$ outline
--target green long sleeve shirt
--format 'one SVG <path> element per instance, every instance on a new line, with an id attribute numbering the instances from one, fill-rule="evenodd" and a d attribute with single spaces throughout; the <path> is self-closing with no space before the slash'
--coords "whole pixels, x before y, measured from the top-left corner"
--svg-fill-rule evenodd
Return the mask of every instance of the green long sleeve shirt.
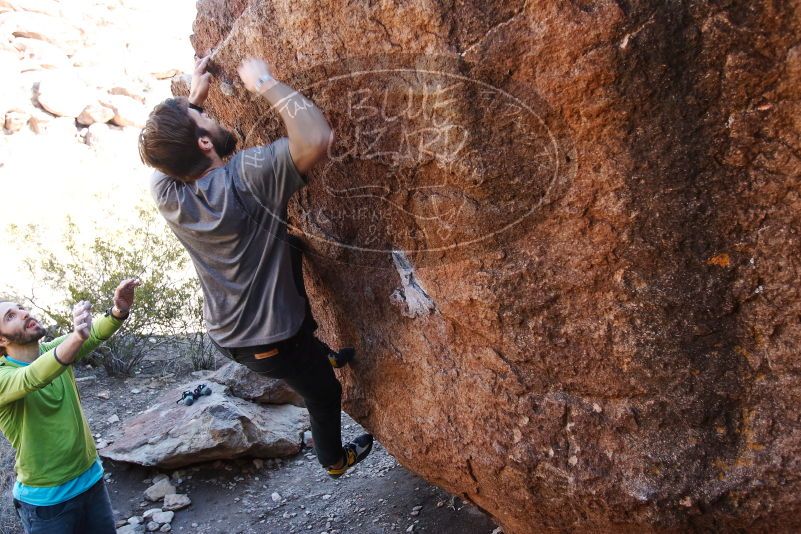
<path id="1" fill-rule="evenodd" d="M 39 487 L 57 486 L 76 477 L 88 469 L 96 459 L 97 455 L 93 437 L 81 408 L 73 367 L 61 365 L 55 358 L 54 350 L 67 336 L 63 336 L 39 345 L 39 356 L 28 366 L 19 366 L 4 355 L 0 360 L 0 429 L 15 449 L 15 468 L 18 481 L 25 485 Z M 89 338 L 82 344 L 75 362 L 89 354 L 118 330 L 122 322 L 111 316 L 105 316 L 93 322 Z"/>

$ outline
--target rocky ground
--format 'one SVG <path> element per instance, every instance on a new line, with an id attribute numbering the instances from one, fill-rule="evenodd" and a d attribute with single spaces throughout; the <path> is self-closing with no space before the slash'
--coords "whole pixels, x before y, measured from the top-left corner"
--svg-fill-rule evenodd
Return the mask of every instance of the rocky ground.
<path id="1" fill-rule="evenodd" d="M 465 533 L 489 534 L 498 531 L 493 521 L 472 505 L 427 483 L 404 468 L 378 443 L 371 454 L 356 470 L 338 480 L 332 480 L 323 472 L 310 449 L 283 460 L 240 459 L 205 463 L 174 471 L 163 471 L 106 460 L 107 481 L 118 526 L 122 527 L 131 517 L 142 522 L 141 532 L 148 522 L 141 517 L 147 511 L 162 506 L 161 502 L 150 502 L 144 493 L 155 481 L 167 474 L 178 493 L 187 495 L 191 501 L 190 506 L 174 511 L 169 530 L 191 533 L 280 533 L 305 532 L 334 534 L 348 532 L 371 533 L 398 532 Z M 108 378 L 101 369 L 79 368 L 77 373 L 84 410 L 98 441 L 113 439 L 129 419 L 147 409 L 157 397 L 181 382 L 194 379 L 188 367 L 174 361 L 147 361 L 137 377 L 125 379 Z M 3 512 L 2 533 L 9 534 L 22 531 L 9 508 Z M 365 431 L 343 412 L 344 438 L 351 438 Z"/>

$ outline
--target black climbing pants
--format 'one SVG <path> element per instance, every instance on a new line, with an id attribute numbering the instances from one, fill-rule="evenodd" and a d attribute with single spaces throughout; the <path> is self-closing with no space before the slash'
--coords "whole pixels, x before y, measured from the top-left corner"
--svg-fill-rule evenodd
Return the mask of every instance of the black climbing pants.
<path id="1" fill-rule="evenodd" d="M 266 345 L 242 348 L 222 349 L 223 354 L 254 371 L 272 378 L 282 379 L 303 398 L 310 415 L 311 429 L 319 462 L 325 467 L 338 463 L 343 457 L 341 438 L 341 386 L 328 359 L 329 347 L 315 337 L 308 327 L 308 321 L 296 335 L 289 339 Z"/>
<path id="2" fill-rule="evenodd" d="M 307 302 L 305 321 L 299 332 L 289 339 L 266 345 L 229 349 L 218 347 L 224 355 L 258 373 L 284 381 L 303 398 L 310 415 L 311 429 L 319 462 L 325 467 L 338 463 L 343 457 L 341 438 L 341 386 L 328 359 L 330 348 L 313 334 L 317 326 Z M 306 296 L 302 275 L 302 258 L 299 246 L 292 246 L 292 261 L 296 284 L 301 295 Z"/>

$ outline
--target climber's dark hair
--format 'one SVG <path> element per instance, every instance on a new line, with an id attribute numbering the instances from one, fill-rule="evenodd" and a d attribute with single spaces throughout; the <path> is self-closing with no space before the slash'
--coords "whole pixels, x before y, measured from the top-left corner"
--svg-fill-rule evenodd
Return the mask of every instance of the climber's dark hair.
<path id="1" fill-rule="evenodd" d="M 168 98 L 156 106 L 150 114 L 139 136 L 139 152 L 141 160 L 146 164 L 176 179 L 187 182 L 195 181 L 213 163 L 198 146 L 198 138 L 209 135 L 206 130 L 198 126 L 189 113 L 188 100 L 184 97 Z"/>

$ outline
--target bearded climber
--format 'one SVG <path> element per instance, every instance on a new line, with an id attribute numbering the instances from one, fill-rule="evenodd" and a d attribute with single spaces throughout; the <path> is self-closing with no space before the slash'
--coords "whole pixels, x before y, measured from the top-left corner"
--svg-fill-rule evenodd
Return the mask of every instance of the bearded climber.
<path id="1" fill-rule="evenodd" d="M 116 532 L 109 496 L 103 478 L 104 471 L 96 450 L 93 437 L 81 407 L 72 365 L 87 355 L 116 332 L 127 317 L 134 300 L 134 288 L 140 284 L 135 279 L 121 281 L 114 294 L 113 307 L 93 324 L 89 302 L 80 302 L 73 307 L 73 332 L 48 342 L 38 343 L 46 331 L 24 306 L 10 302 L 0 302 L 0 385 L 0 430 L 15 449 L 15 467 L 17 479 L 13 488 L 14 504 L 26 532 L 30 534 L 78 534 L 87 533 L 112 534 Z"/>
<path id="2" fill-rule="evenodd" d="M 223 354 L 258 373 L 283 380 L 302 396 L 309 411 L 316 455 L 331 477 L 338 477 L 366 457 L 372 448 L 373 437 L 365 433 L 343 447 L 341 441 L 341 386 L 331 367 L 344 365 L 353 351 L 334 352 L 314 335 L 316 324 L 311 316 L 298 271 L 300 258 L 289 244 L 286 221 L 288 201 L 293 194 L 306 185 L 310 168 L 325 158 L 334 134 L 320 110 L 308 99 L 272 77 L 265 61 L 252 59 L 242 62 L 238 73 L 246 89 L 266 99 L 281 116 L 289 135 L 266 146 L 258 146 L 235 153 L 236 138 L 205 113 L 202 107 L 210 87 L 209 57 L 197 61 L 188 98 L 171 98 L 154 107 L 139 138 L 141 160 L 155 169 L 150 189 L 158 209 L 193 260 L 205 298 L 204 313 L 209 335 Z"/>

